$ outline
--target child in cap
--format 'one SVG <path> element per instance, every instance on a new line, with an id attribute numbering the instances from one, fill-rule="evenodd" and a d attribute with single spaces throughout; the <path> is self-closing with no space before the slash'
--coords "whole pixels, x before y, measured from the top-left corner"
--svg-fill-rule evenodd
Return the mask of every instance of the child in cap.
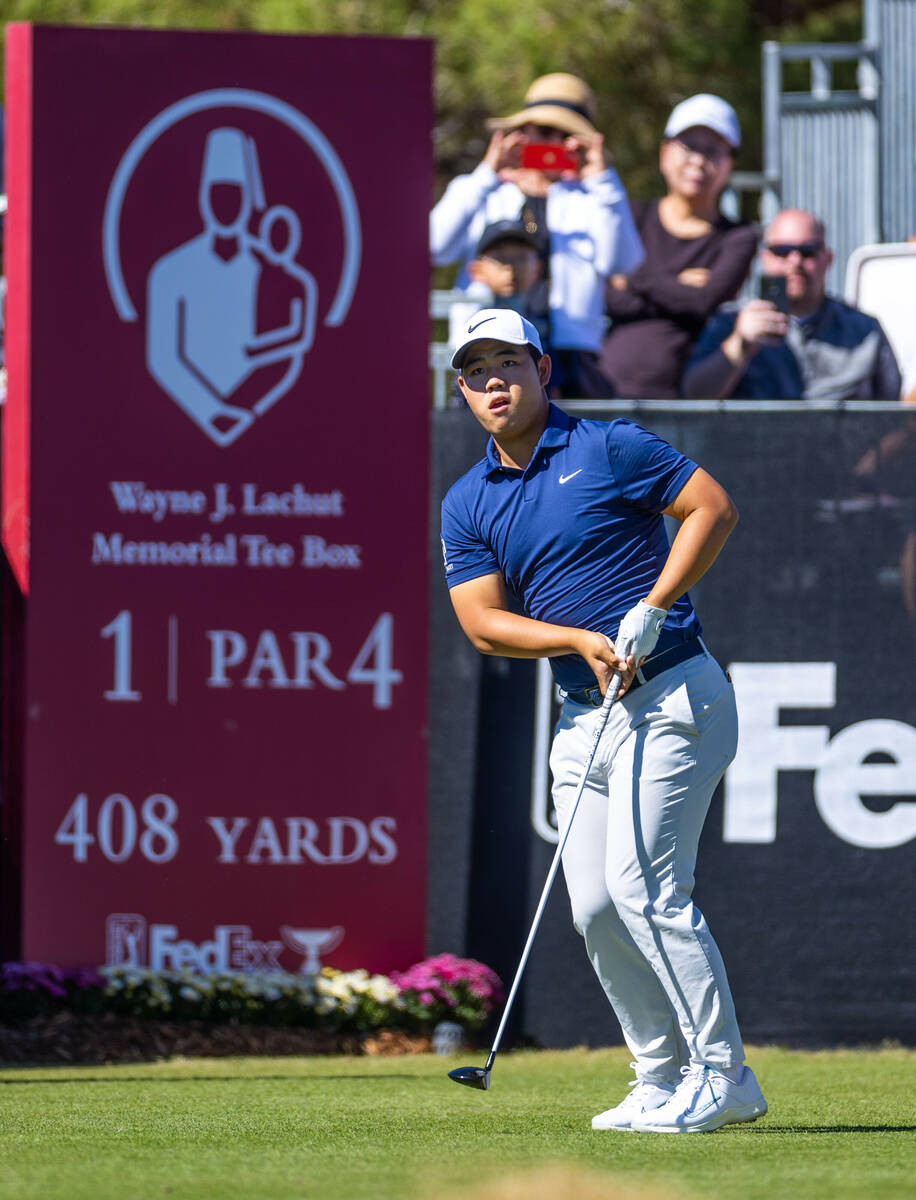
<path id="1" fill-rule="evenodd" d="M 548 296 L 541 242 L 519 222 L 501 221 L 487 227 L 478 241 L 474 257 L 468 264 L 469 285 L 464 291 L 468 299 L 452 306 L 449 317 L 449 341 L 454 345 L 458 332 L 475 312 L 484 307 L 511 308 L 533 323 L 544 345 L 548 345 L 549 321 Z"/>

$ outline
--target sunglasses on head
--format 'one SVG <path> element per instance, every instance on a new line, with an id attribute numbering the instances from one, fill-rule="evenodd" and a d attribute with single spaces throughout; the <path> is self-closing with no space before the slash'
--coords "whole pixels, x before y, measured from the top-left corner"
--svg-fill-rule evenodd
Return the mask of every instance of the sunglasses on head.
<path id="1" fill-rule="evenodd" d="M 770 244 L 765 247 L 768 252 L 780 258 L 788 258 L 793 252 L 797 252 L 804 259 L 813 259 L 823 248 L 823 242 L 819 241 L 800 243 L 788 243 Z"/>

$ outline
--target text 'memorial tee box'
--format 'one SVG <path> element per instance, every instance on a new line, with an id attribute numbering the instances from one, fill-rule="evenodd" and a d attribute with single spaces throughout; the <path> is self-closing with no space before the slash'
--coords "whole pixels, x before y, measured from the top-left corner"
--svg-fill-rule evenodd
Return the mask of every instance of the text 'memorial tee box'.
<path id="1" fill-rule="evenodd" d="M 431 46 L 418 40 L 94 30 L 13 25 L 7 28 L 9 397 L 4 426 L 3 544 L 25 598 L 22 738 L 17 753 L 21 778 L 22 956 L 67 965 L 107 962 L 213 970 L 404 967 L 424 952 L 428 343 L 427 213 L 431 189 Z"/>

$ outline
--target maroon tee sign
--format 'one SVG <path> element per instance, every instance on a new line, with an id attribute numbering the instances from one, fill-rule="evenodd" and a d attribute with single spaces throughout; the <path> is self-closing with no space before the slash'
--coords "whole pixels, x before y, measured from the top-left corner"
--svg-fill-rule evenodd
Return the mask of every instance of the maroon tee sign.
<path id="1" fill-rule="evenodd" d="M 22 956 L 67 965 L 107 962 L 204 969 L 404 968 L 424 951 L 427 580 L 428 208 L 431 189 L 430 44 L 407 40 L 85 30 L 8 26 L 10 391 L 4 438 L 4 543 L 26 599 L 22 809 Z"/>

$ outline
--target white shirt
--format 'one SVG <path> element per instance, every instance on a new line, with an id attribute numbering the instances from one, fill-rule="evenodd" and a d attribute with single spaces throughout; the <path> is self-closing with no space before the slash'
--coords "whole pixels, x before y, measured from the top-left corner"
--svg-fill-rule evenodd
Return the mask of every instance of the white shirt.
<path id="1" fill-rule="evenodd" d="M 550 315 L 551 345 L 557 349 L 581 349 L 597 352 L 605 330 L 604 291 L 610 274 L 631 272 L 643 259 L 644 251 L 631 214 L 626 192 L 614 168 L 609 168 L 583 181 L 558 181 L 548 188 L 545 216 L 550 237 Z M 502 181 L 489 165 L 482 162 L 471 174 L 458 177 L 451 182 L 430 216 L 430 245 L 433 262 L 438 266 L 460 261 L 462 265 L 455 287 L 467 286 L 467 262 L 473 258 L 479 238 L 487 226 L 498 221 L 517 220 L 526 198 L 516 184 Z"/>

